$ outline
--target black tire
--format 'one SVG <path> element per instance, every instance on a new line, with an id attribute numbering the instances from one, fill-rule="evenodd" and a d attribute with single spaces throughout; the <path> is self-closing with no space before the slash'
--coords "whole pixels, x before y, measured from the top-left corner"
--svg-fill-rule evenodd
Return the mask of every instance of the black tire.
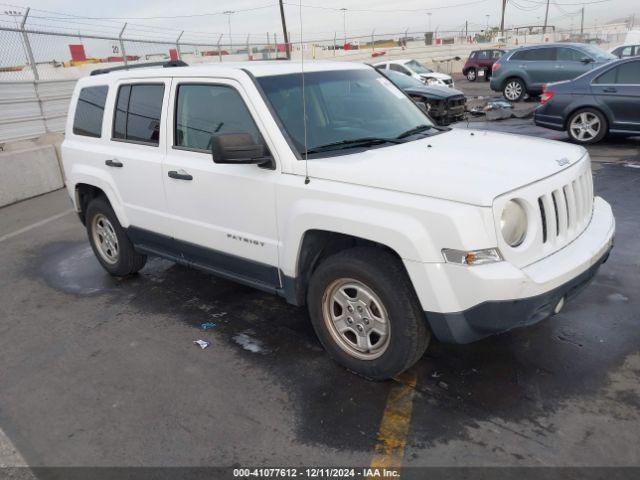
<path id="1" fill-rule="evenodd" d="M 585 145 L 596 143 L 604 139 L 608 132 L 608 123 L 606 117 L 599 110 L 592 108 L 583 108 L 571 114 L 566 124 L 566 131 L 571 141 L 578 144 Z M 592 135 L 589 130 L 584 132 L 584 137 L 580 139 L 581 135 L 580 130 L 577 130 L 578 126 L 574 126 L 574 122 L 580 123 L 581 117 L 588 119 L 597 119 L 597 131 L 597 135 Z"/>
<path id="2" fill-rule="evenodd" d="M 426 323 L 426 319 L 409 278 L 400 261 L 390 253 L 377 248 L 367 247 L 357 247 L 335 254 L 325 259 L 312 274 L 307 294 L 307 300 L 311 321 L 318 338 L 328 353 L 335 361 L 348 369 L 369 379 L 382 380 L 391 378 L 406 370 L 421 358 L 429 343 L 431 335 Z M 371 359 L 361 359 L 348 352 L 334 336 L 328 324 L 332 319 L 325 321 L 323 313 L 323 302 L 327 299 L 332 286 L 343 279 L 355 280 L 372 290 L 381 302 L 388 315 L 388 328 L 390 333 L 384 349 L 379 357 Z"/>
<path id="3" fill-rule="evenodd" d="M 503 97 L 508 101 L 513 102 L 517 102 L 521 100 L 526 96 L 527 92 L 525 83 L 521 79 L 513 77 L 506 80 L 503 87 Z"/>
<path id="4" fill-rule="evenodd" d="M 146 256 L 137 252 L 118 220 L 112 208 L 107 199 L 101 196 L 93 199 L 89 204 L 86 211 L 85 220 L 86 228 L 90 243 L 95 255 L 104 269 L 111 275 L 121 277 L 133 274 L 143 268 L 146 262 Z M 117 250 L 112 261 L 108 261 L 109 255 L 95 242 L 99 242 L 99 234 L 94 235 L 94 230 L 97 230 L 97 222 L 102 221 L 102 226 L 108 224 L 117 242 L 112 242 L 118 247 L 111 250 Z M 104 221 L 105 218 L 108 222 Z"/>
<path id="5" fill-rule="evenodd" d="M 477 72 L 475 68 L 471 68 L 467 71 L 466 76 L 467 80 L 471 82 L 473 82 L 477 80 Z"/>

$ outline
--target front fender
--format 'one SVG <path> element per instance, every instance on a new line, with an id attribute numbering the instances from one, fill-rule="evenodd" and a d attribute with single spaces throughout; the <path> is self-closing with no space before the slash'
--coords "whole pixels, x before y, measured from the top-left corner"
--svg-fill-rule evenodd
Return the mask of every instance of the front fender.
<path id="1" fill-rule="evenodd" d="M 311 230 L 319 230 L 352 236 L 381 244 L 396 252 L 403 260 L 424 263 L 443 262 L 441 248 L 473 249 L 495 247 L 497 243 L 491 208 L 474 206 L 443 200 L 402 193 L 314 179 L 312 183 L 317 189 L 284 188 L 278 198 L 278 215 L 280 228 L 280 265 L 284 274 L 293 277 L 297 276 L 297 263 L 305 233 Z"/>

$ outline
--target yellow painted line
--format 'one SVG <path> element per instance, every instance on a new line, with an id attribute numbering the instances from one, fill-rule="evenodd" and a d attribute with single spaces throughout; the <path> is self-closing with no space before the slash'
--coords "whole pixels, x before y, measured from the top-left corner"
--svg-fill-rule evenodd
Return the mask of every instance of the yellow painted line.
<path id="1" fill-rule="evenodd" d="M 414 372 L 409 371 L 403 373 L 395 379 L 398 383 L 393 386 L 389 394 L 378 433 L 378 442 L 375 447 L 375 453 L 370 465 L 372 469 L 395 468 L 401 468 L 403 460 L 405 448 L 412 418 L 413 401 L 415 393 L 416 377 Z"/>

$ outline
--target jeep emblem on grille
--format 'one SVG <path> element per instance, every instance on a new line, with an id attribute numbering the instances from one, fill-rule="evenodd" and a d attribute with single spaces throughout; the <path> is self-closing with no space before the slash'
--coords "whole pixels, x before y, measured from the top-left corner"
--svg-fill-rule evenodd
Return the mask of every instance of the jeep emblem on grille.
<path id="1" fill-rule="evenodd" d="M 556 159 L 557 164 L 560 166 L 564 166 L 570 163 L 569 159 L 565 157 L 558 159 Z"/>

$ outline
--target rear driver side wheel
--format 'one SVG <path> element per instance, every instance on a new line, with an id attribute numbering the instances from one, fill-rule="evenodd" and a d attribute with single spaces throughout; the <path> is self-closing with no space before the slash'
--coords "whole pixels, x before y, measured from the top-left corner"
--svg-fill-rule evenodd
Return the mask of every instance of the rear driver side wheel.
<path id="1" fill-rule="evenodd" d="M 589 108 L 579 110 L 571 115 L 567 123 L 567 132 L 572 141 L 581 144 L 592 144 L 600 141 L 606 136 L 608 129 L 607 121 L 603 114 L 597 110 Z"/>
<path id="2" fill-rule="evenodd" d="M 517 78 L 510 78 L 505 84 L 503 90 L 503 95 L 505 99 L 511 102 L 518 102 L 523 98 L 526 93 L 526 89 L 525 85 L 523 81 Z"/>
<path id="3" fill-rule="evenodd" d="M 467 80 L 472 82 L 475 81 L 476 81 L 477 75 L 476 69 L 474 68 L 470 68 L 472 69 L 469 69 L 466 76 Z"/>
<path id="4" fill-rule="evenodd" d="M 85 221 L 87 232 L 91 246 L 99 262 L 107 272 L 114 276 L 126 276 L 138 272 L 146 264 L 146 256 L 137 252 L 118 220 L 112 208 L 105 197 L 97 197 L 90 202 L 86 210 Z"/>

